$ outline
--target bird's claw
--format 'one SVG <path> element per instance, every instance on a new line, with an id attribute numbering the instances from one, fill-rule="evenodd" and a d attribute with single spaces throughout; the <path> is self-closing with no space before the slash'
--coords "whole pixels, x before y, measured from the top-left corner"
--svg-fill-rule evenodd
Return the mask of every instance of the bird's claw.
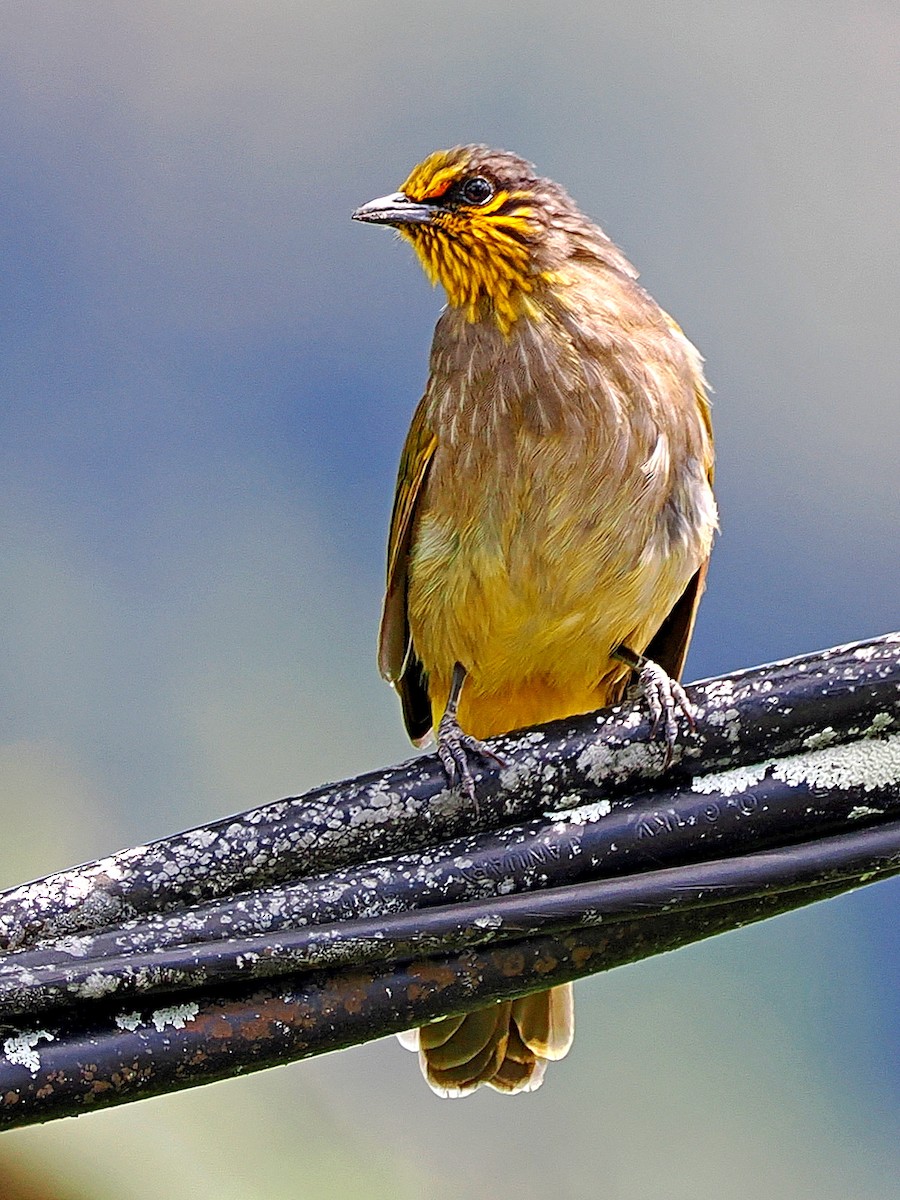
<path id="1" fill-rule="evenodd" d="M 655 737 L 661 728 L 666 747 L 664 769 L 668 768 L 671 763 L 679 731 L 677 714 L 680 710 L 692 731 L 695 727 L 693 707 L 680 683 L 669 676 L 663 668 L 647 658 L 638 670 L 638 687 L 648 707 L 652 723 L 650 737 Z"/>
<path id="2" fill-rule="evenodd" d="M 470 800 L 477 804 L 475 789 L 475 783 L 469 759 L 476 756 L 495 762 L 499 767 L 506 767 L 509 763 L 481 741 L 463 731 L 455 715 L 446 712 L 439 724 L 437 734 L 437 750 L 451 788 L 459 782 Z"/>

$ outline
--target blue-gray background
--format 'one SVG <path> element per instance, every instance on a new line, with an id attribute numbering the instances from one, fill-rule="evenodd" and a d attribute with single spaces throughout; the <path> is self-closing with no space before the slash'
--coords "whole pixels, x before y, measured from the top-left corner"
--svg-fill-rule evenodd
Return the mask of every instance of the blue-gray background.
<path id="1" fill-rule="evenodd" d="M 22 879 L 407 755 L 398 709 L 373 667 L 384 541 L 398 450 L 425 375 L 430 330 L 440 305 L 405 246 L 348 220 L 354 205 L 394 188 L 430 149 L 476 139 L 519 151 L 561 182 L 631 255 L 646 285 L 704 351 L 716 399 L 722 532 L 687 674 L 696 677 L 897 627 L 900 12 L 894 0 L 500 3 L 129 2 L 42 0 L 0 14 L 2 409 L 0 413 L 0 788 L 3 883 Z M 535 1097 L 438 1102 L 394 1041 L 6 1138 L 3 1150 L 49 1173 L 65 1196 L 134 1198 L 561 1197 L 865 1200 L 897 1196 L 900 960 L 896 883 L 579 985 L 578 1047 Z"/>

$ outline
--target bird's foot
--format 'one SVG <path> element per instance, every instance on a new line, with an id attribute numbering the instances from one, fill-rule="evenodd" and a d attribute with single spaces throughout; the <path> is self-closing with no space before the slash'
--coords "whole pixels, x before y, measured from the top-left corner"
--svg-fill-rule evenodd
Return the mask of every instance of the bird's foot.
<path id="1" fill-rule="evenodd" d="M 671 763 L 679 731 L 677 715 L 680 711 L 692 731 L 696 727 L 693 708 L 681 684 L 669 676 L 665 670 L 652 660 L 644 658 L 637 670 L 637 687 L 649 710 L 652 722 L 651 739 L 661 732 L 666 746 L 664 769 L 668 768 Z"/>
<path id="2" fill-rule="evenodd" d="M 481 741 L 463 731 L 454 712 L 445 712 L 439 724 L 437 732 L 437 751 L 443 765 L 450 788 L 455 787 L 458 782 L 470 799 L 477 805 L 474 780 L 470 759 L 476 757 L 491 761 L 500 767 L 506 767 L 509 763 Z"/>

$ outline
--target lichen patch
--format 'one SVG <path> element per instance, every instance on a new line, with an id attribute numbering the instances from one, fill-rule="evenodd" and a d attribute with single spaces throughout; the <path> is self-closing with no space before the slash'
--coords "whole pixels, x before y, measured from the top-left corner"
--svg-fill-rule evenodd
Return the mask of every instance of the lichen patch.
<path id="1" fill-rule="evenodd" d="M 37 1030 L 32 1032 L 23 1033 L 6 1039 L 3 1044 L 3 1052 L 9 1062 L 22 1066 L 34 1077 L 38 1075 L 41 1066 L 40 1053 L 36 1048 L 41 1040 L 51 1042 L 55 1040 L 55 1035 L 45 1030 Z"/>

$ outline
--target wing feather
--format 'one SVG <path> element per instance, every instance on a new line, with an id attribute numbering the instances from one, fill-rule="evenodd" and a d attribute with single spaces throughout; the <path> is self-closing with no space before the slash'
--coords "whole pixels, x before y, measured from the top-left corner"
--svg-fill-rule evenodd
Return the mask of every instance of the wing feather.
<path id="1" fill-rule="evenodd" d="M 708 566 L 708 558 L 696 572 L 647 647 L 646 655 L 664 669 L 670 677 L 680 680 L 695 623 L 699 602 L 704 590 Z"/>
<path id="2" fill-rule="evenodd" d="M 660 665 L 673 679 L 680 679 L 683 670 L 695 624 L 698 607 L 705 588 L 709 562 L 708 557 L 700 566 L 652 639 L 646 651 L 647 656 Z M 699 383 L 694 389 L 700 415 L 707 434 L 709 453 L 707 476 L 711 486 L 714 481 L 714 466 L 712 458 L 713 436 L 709 400 L 703 387 Z"/>
<path id="3" fill-rule="evenodd" d="M 432 723 L 426 675 L 412 645 L 408 623 L 407 596 L 409 555 L 417 510 L 437 444 L 437 438 L 427 421 L 425 397 L 416 409 L 401 455 L 388 542 L 386 589 L 379 636 L 378 664 L 383 677 L 393 685 L 400 695 L 406 728 L 415 743 L 428 737 Z"/>

